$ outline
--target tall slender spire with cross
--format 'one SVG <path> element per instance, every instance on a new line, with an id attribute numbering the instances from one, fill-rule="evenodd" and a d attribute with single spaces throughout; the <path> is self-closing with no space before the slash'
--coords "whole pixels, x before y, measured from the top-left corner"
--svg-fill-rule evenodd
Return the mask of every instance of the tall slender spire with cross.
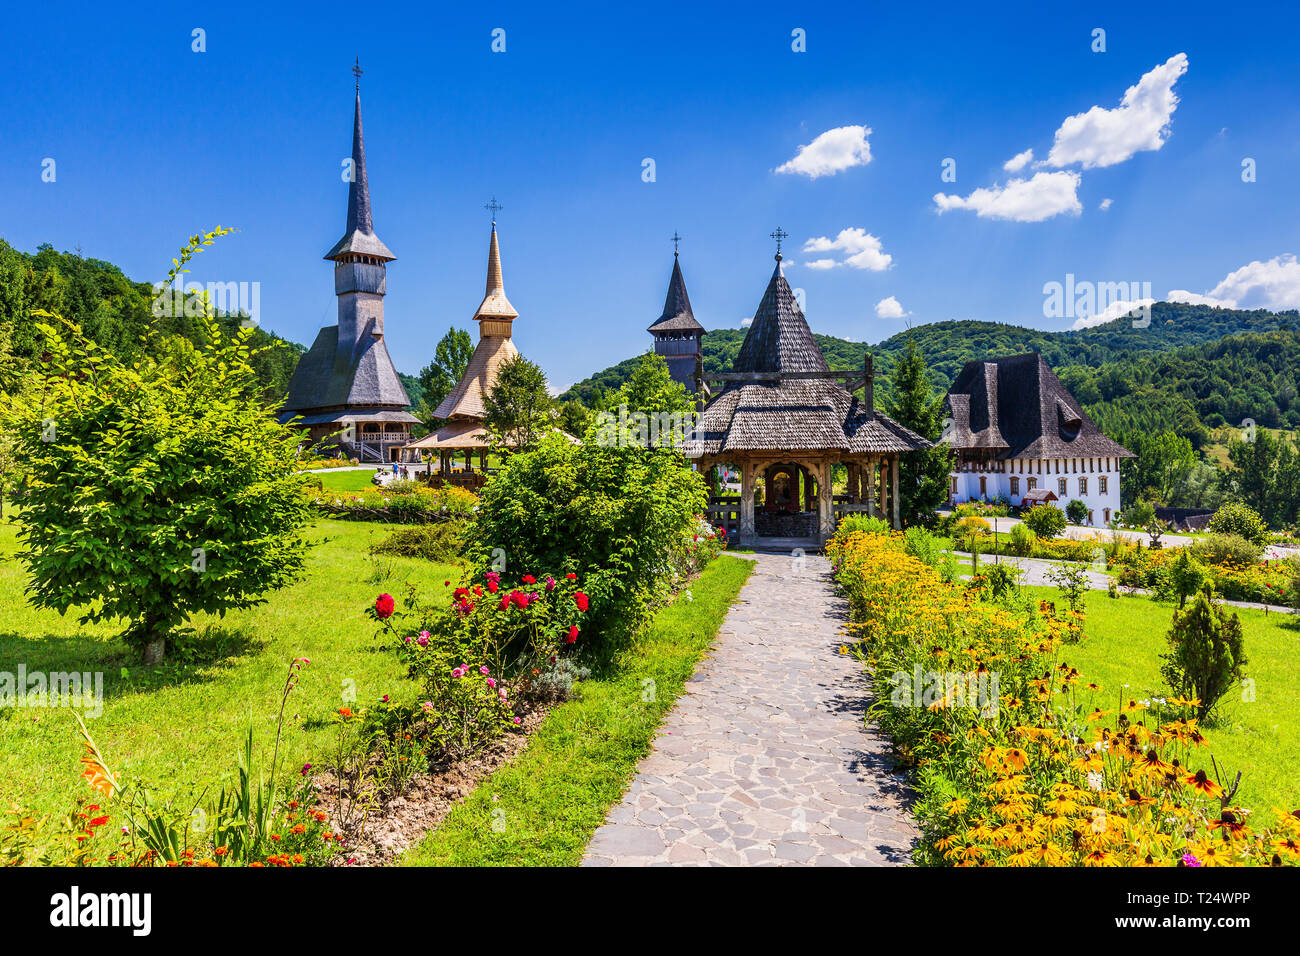
<path id="1" fill-rule="evenodd" d="M 673 236 L 671 238 L 674 243 L 674 256 L 677 257 L 679 253 L 678 252 L 678 245 L 682 238 L 675 229 Z"/>
<path id="2" fill-rule="evenodd" d="M 489 202 L 484 205 L 484 208 L 490 210 L 493 224 L 495 224 L 497 216 L 497 212 L 504 208 L 493 196 Z"/>
<path id="3" fill-rule="evenodd" d="M 346 254 L 361 254 L 389 261 L 397 258 L 374 233 L 362 126 L 359 78 L 362 72 L 358 60 L 351 69 L 356 79 L 353 137 L 350 161 L 347 217 L 344 236 L 324 257 L 338 261 Z"/>

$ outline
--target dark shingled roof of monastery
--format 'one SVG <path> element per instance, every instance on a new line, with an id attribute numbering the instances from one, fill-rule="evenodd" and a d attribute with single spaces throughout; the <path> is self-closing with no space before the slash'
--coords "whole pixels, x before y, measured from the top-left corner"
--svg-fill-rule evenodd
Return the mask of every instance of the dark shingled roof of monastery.
<path id="1" fill-rule="evenodd" d="M 948 431 L 951 447 L 961 450 L 989 450 L 999 459 L 1038 459 L 1072 457 L 1135 457 L 1129 451 L 1102 433 L 1039 354 L 1033 353 L 966 363 L 947 394 L 946 405 L 953 422 Z"/>
<path id="2" fill-rule="evenodd" d="M 703 327 L 694 317 L 678 259 L 676 255 L 663 311 L 661 315 L 647 330 L 653 333 L 660 332 L 677 332 L 704 331 Z"/>
<path id="3" fill-rule="evenodd" d="M 814 452 L 827 451 L 852 454 L 908 452 L 932 447 L 929 441 L 866 405 L 833 378 L 780 380 L 767 382 L 730 382 L 705 406 L 695 438 L 686 444 L 686 453 L 692 457 L 739 452 L 772 451 Z M 826 372 L 830 371 L 785 278 L 779 260 L 733 366 L 734 372 Z"/>

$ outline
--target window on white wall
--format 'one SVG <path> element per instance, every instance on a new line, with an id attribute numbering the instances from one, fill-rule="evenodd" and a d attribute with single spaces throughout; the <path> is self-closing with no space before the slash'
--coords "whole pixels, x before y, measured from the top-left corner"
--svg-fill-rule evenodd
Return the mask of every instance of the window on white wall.
<path id="1" fill-rule="evenodd" d="M 1068 492 L 1067 488 L 1068 482 L 1068 478 L 1058 478 L 1058 497 L 1063 498 L 1067 496 Z"/>
<path id="2" fill-rule="evenodd" d="M 1107 494 L 1108 490 L 1108 477 L 1103 475 L 1099 477 L 1099 493 L 1103 495 Z"/>
<path id="3" fill-rule="evenodd" d="M 1079 487 L 1079 494 L 1085 497 L 1088 493 L 1088 480 L 1085 476 L 1078 479 Z"/>

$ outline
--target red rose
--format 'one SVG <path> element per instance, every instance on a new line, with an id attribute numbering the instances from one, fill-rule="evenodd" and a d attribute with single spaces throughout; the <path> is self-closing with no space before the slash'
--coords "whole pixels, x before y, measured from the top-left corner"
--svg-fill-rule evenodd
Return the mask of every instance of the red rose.
<path id="1" fill-rule="evenodd" d="M 522 577 L 522 582 L 528 584 L 532 584 L 536 583 L 535 577 L 531 575 L 526 575 Z"/>
<path id="2" fill-rule="evenodd" d="M 517 590 L 511 593 L 511 599 L 522 609 L 527 608 L 529 601 L 528 595 L 523 592 Z"/>
<path id="3" fill-rule="evenodd" d="M 565 575 L 566 580 L 576 580 L 578 576 L 574 573 L 570 572 Z"/>
<path id="4" fill-rule="evenodd" d="M 470 592 L 467 588 L 459 587 L 454 591 L 454 599 L 460 599 L 468 596 Z"/>
<path id="5" fill-rule="evenodd" d="M 376 614 L 380 620 L 386 619 L 392 615 L 395 609 L 395 602 L 391 595 L 384 593 L 379 596 L 374 605 Z"/>
<path id="6" fill-rule="evenodd" d="M 589 599 L 587 595 L 581 591 L 577 591 L 574 595 L 575 602 L 580 612 L 587 612 L 589 604 Z"/>
<path id="7" fill-rule="evenodd" d="M 566 639 L 566 644 L 571 644 L 575 643 L 579 634 L 579 628 L 575 625 L 570 627 Z"/>
<path id="8" fill-rule="evenodd" d="M 499 586 L 497 580 L 492 579 L 488 581 L 488 588 L 491 593 L 495 594 L 498 590 Z"/>
<path id="9" fill-rule="evenodd" d="M 499 609 L 503 611 L 507 610 L 511 602 L 511 596 L 508 594 L 502 596 L 499 605 Z"/>

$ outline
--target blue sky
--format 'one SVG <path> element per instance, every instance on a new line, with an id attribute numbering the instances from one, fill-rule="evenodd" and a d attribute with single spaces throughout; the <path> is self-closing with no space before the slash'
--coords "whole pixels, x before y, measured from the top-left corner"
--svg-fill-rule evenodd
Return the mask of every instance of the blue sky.
<path id="1" fill-rule="evenodd" d="M 339 165 L 350 149 L 353 56 L 361 57 L 364 125 L 376 232 L 399 257 L 389 268 L 386 331 L 398 368 L 415 374 L 450 324 L 466 328 L 482 294 L 489 220 L 482 204 L 496 195 L 507 292 L 518 311 L 515 340 L 559 388 L 647 347 L 670 273 L 674 229 L 695 314 L 707 328 L 736 327 L 755 310 L 772 267 L 772 229 L 785 228 L 789 282 L 803 291 L 813 330 L 874 343 L 913 323 L 970 318 L 1067 329 L 1079 316 L 1045 317 L 1043 284 L 1057 280 L 1150 283 L 1155 299 L 1174 291 L 1241 306 L 1300 307 L 1300 185 L 1297 14 L 1281 6 L 1232 13 L 1180 4 L 1137 12 L 1128 4 L 1060 12 L 1003 3 L 992 14 L 960 5 L 801 11 L 788 4 L 438 7 L 394 2 L 368 5 L 196 4 L 189 6 L 68 5 L 55 18 L 34 4 L 8 10 L 0 48 L 7 74 L 0 121 L 0 235 L 27 252 L 44 242 L 117 263 L 136 280 L 157 280 L 188 235 L 219 223 L 239 227 L 194 265 L 194 280 L 260 282 L 262 324 L 303 344 L 336 315 L 330 265 L 320 257 L 342 235 L 347 195 Z M 505 53 L 491 52 L 493 29 L 505 29 Z M 206 31 L 206 53 L 191 51 L 195 27 Z M 1255 182 L 1242 182 L 1242 160 L 1254 159 Z M 56 181 L 42 182 L 44 159 L 55 159 Z M 956 160 L 956 182 L 940 179 L 947 158 Z M 806 53 L 792 50 L 794 29 L 805 31 Z M 1095 28 L 1105 29 L 1105 52 L 1093 52 Z M 654 182 L 643 181 L 644 159 L 654 159 Z M 1018 171 L 1003 165 L 1032 148 Z"/>

